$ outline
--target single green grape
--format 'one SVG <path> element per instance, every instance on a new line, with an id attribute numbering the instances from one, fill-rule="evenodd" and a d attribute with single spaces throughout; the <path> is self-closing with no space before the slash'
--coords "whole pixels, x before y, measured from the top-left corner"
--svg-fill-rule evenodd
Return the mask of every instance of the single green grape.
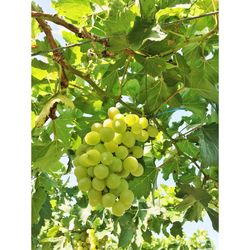
<path id="1" fill-rule="evenodd" d="M 125 169 L 130 172 L 132 171 L 134 172 L 138 167 L 138 162 L 136 158 L 132 156 L 128 156 L 123 162 L 123 165 L 124 169 Z"/>
<path id="2" fill-rule="evenodd" d="M 78 183 L 78 186 L 81 191 L 84 192 L 88 191 L 91 187 L 91 179 L 87 177 L 84 177 L 80 179 Z"/>
<path id="3" fill-rule="evenodd" d="M 103 180 L 97 179 L 99 178 L 94 177 L 92 181 L 92 187 L 98 191 L 100 191 L 104 190 L 104 189 L 106 185 L 105 186 L 105 181 Z"/>
<path id="4" fill-rule="evenodd" d="M 106 148 L 105 148 L 104 144 L 100 144 L 102 143 L 95 145 L 93 149 L 95 149 L 99 151 L 101 153 L 106 152 Z"/>
<path id="5" fill-rule="evenodd" d="M 156 137 L 159 132 L 157 128 L 153 126 L 148 126 L 147 131 L 149 136 L 152 137 Z"/>
<path id="6" fill-rule="evenodd" d="M 118 110 L 116 107 L 110 107 L 108 110 L 108 115 L 110 119 L 113 119 L 115 115 L 120 114 L 119 108 Z"/>
<path id="7" fill-rule="evenodd" d="M 101 155 L 99 151 L 95 149 L 91 149 L 85 154 L 87 154 L 90 165 L 93 166 L 99 163 L 101 159 Z"/>
<path id="8" fill-rule="evenodd" d="M 111 152 L 112 153 L 116 151 L 118 147 L 118 144 L 112 140 L 113 141 L 105 142 L 104 145 L 107 151 Z"/>
<path id="9" fill-rule="evenodd" d="M 109 165 L 110 170 L 114 172 L 118 172 L 122 171 L 122 163 L 121 159 L 117 158 L 118 157 L 113 157 L 113 161 L 111 165 Z"/>
<path id="10" fill-rule="evenodd" d="M 134 146 L 130 149 L 132 150 L 132 155 L 136 158 L 141 158 L 143 155 L 143 149 L 139 146 Z"/>
<path id="11" fill-rule="evenodd" d="M 143 166 L 139 163 L 138 162 L 138 167 L 135 171 L 131 171 L 131 174 L 134 176 L 138 177 L 142 175 L 143 175 L 144 171 L 144 170 Z"/>
<path id="12" fill-rule="evenodd" d="M 134 123 L 131 127 L 131 132 L 135 134 L 140 134 L 142 130 L 142 126 L 138 123 Z"/>
<path id="13" fill-rule="evenodd" d="M 95 131 L 90 131 L 92 132 L 87 133 L 84 138 L 84 139 L 88 145 L 95 145 L 99 143 L 100 141 L 100 135 L 99 133 Z"/>
<path id="14" fill-rule="evenodd" d="M 94 167 L 93 166 L 88 168 L 87 169 L 87 173 L 89 177 L 94 177 Z"/>
<path id="15" fill-rule="evenodd" d="M 103 127 L 106 127 L 113 128 L 113 120 L 111 119 L 107 119 L 103 121 Z"/>
<path id="16" fill-rule="evenodd" d="M 76 168 L 75 166 L 74 173 L 77 179 L 78 180 L 84 177 L 87 177 L 88 176 L 87 172 L 87 168 L 85 168 L 81 166 L 77 166 Z"/>
<path id="17" fill-rule="evenodd" d="M 81 164 L 79 162 L 79 156 L 76 156 L 73 161 L 74 166 L 80 166 Z"/>
<path id="18" fill-rule="evenodd" d="M 120 119 L 116 119 L 118 120 L 114 120 L 112 124 L 113 128 L 116 133 L 120 133 L 121 134 L 125 133 L 125 132 L 127 128 L 125 121 Z"/>
<path id="19" fill-rule="evenodd" d="M 127 125 L 131 127 L 133 125 L 138 122 L 139 122 L 139 117 L 137 115 L 133 114 L 129 114 L 125 116 L 125 121 Z"/>
<path id="20" fill-rule="evenodd" d="M 123 178 L 121 178 L 120 184 L 118 188 L 117 189 L 118 194 L 119 194 L 124 191 L 127 190 L 128 190 L 129 186 L 127 181 Z"/>
<path id="21" fill-rule="evenodd" d="M 123 114 L 116 114 L 113 118 L 113 120 L 121 120 L 125 121 L 125 118 Z"/>
<path id="22" fill-rule="evenodd" d="M 135 136 L 136 140 L 138 140 L 140 142 L 146 142 L 147 141 L 149 136 L 147 131 L 146 130 L 142 130 L 140 134 L 136 135 Z"/>
<path id="23" fill-rule="evenodd" d="M 101 123 L 97 123 L 97 122 L 93 124 L 92 123 L 91 130 L 91 131 L 100 132 L 100 131 L 102 128 L 103 127 Z"/>
<path id="24" fill-rule="evenodd" d="M 87 153 L 83 153 L 85 154 L 80 155 L 78 160 L 80 165 L 81 166 L 86 167 L 90 167 L 91 166 L 91 162 L 89 160 Z"/>
<path id="25" fill-rule="evenodd" d="M 123 168 L 122 171 L 121 171 L 118 173 L 116 174 L 124 178 L 127 178 L 129 175 L 130 173 L 131 172 Z"/>
<path id="26" fill-rule="evenodd" d="M 132 132 L 127 131 L 127 132 L 124 133 L 122 137 L 122 142 L 126 147 L 130 147 L 129 148 L 134 146 L 135 144 L 135 138 Z"/>
<path id="27" fill-rule="evenodd" d="M 88 192 L 88 198 L 94 201 L 100 201 L 101 203 L 102 196 L 101 192 L 96 190 L 93 188 L 91 188 Z"/>
<path id="28" fill-rule="evenodd" d="M 111 165 L 113 161 L 113 156 L 111 152 L 105 152 L 101 153 L 101 162 L 105 165 Z"/>
<path id="29" fill-rule="evenodd" d="M 94 167 L 94 174 L 98 179 L 102 179 L 101 180 L 106 178 L 109 174 L 109 168 L 106 166 L 102 164 L 100 164 Z"/>
<path id="30" fill-rule="evenodd" d="M 123 160 L 127 157 L 128 153 L 129 153 L 127 148 L 124 146 L 119 146 L 115 152 L 116 157 L 122 160 Z"/>
<path id="31" fill-rule="evenodd" d="M 148 121 L 146 117 L 142 117 L 140 118 L 139 119 L 139 123 L 142 127 L 142 129 L 146 129 L 148 126 Z"/>
<path id="32" fill-rule="evenodd" d="M 120 176 L 117 175 L 113 173 L 112 173 L 107 177 L 106 182 L 106 186 L 111 189 L 116 189 L 120 184 Z"/>
<path id="33" fill-rule="evenodd" d="M 87 143 L 82 143 L 77 149 L 75 153 L 76 153 L 76 156 L 79 156 L 86 152 L 86 151 L 89 146 L 90 145 L 85 144 Z"/>
<path id="34" fill-rule="evenodd" d="M 122 134 L 116 133 L 115 134 L 113 140 L 117 145 L 118 143 L 118 145 L 122 143 Z"/>
<path id="35" fill-rule="evenodd" d="M 120 193 L 120 201 L 124 203 L 125 204 L 130 204 L 132 203 L 134 199 L 134 195 L 132 191 L 128 189 L 123 191 Z"/>
<path id="36" fill-rule="evenodd" d="M 106 128 L 102 128 L 100 131 L 100 137 L 103 142 L 107 142 L 111 141 L 114 137 L 115 132 L 114 131 L 113 129 L 109 127 L 104 127 Z"/>
<path id="37" fill-rule="evenodd" d="M 115 195 L 111 193 L 108 193 L 102 196 L 102 203 L 104 207 L 112 207 L 114 205 L 116 198 L 116 196 Z"/>
<path id="38" fill-rule="evenodd" d="M 112 207 L 112 214 L 114 214 L 114 215 L 119 217 L 123 215 L 125 211 L 125 207 L 123 203 L 119 201 L 117 201 Z"/>

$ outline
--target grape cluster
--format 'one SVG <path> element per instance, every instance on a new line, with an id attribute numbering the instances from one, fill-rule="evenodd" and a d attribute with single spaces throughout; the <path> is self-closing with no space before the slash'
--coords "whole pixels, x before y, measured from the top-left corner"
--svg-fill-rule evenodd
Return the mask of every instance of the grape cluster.
<path id="1" fill-rule="evenodd" d="M 112 214 L 118 216 L 122 216 L 126 210 L 130 208 L 134 199 L 134 194 L 129 188 L 126 178 L 130 175 L 137 177 L 142 175 L 144 171 L 143 167 L 138 161 L 143 155 L 143 144 L 151 137 L 155 137 L 158 133 L 157 128 L 149 124 L 147 118 L 143 117 L 139 117 L 135 114 L 121 114 L 117 108 L 111 107 L 108 111 L 108 118 L 101 123 L 94 123 L 91 127 L 91 131 L 85 135 L 83 142 L 76 151 L 76 157 L 74 160 L 75 167 L 74 172 L 78 182 L 79 189 L 83 192 L 88 192 L 89 203 L 92 207 L 101 206 L 107 208 L 112 208 Z"/>

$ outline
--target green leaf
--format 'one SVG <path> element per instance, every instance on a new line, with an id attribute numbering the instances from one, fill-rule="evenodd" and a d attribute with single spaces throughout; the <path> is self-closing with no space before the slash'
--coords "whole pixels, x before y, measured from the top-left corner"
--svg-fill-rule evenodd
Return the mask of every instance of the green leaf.
<path id="1" fill-rule="evenodd" d="M 47 151 L 44 155 L 33 162 L 33 168 L 41 170 L 41 171 L 50 172 L 58 171 L 62 166 L 62 163 L 59 161 L 64 152 L 62 144 L 58 141 L 53 141 L 50 145 Z"/>
<path id="2" fill-rule="evenodd" d="M 133 79 L 129 79 L 131 80 L 126 81 L 122 89 L 122 93 L 123 95 L 127 95 L 132 97 L 136 97 L 139 94 L 140 90 L 140 85 L 138 81 L 139 80 Z"/>
<path id="3" fill-rule="evenodd" d="M 198 94 L 199 94 L 205 98 L 215 103 L 218 103 L 218 91 L 214 85 L 207 80 L 205 76 L 203 71 L 197 70 L 192 70 L 188 77 L 189 80 L 188 81 L 186 84 L 186 86 L 192 89 Z"/>
<path id="4" fill-rule="evenodd" d="M 192 143 L 187 140 L 184 140 L 177 142 L 177 146 L 179 147 L 181 151 L 187 154 L 192 157 L 196 157 L 199 152 L 199 149 Z"/>
<path id="5" fill-rule="evenodd" d="M 218 231 L 219 229 L 219 219 L 218 219 L 219 217 L 218 212 L 217 212 L 214 210 L 210 208 L 206 208 L 206 210 L 209 216 L 212 223 L 212 225 L 214 229 L 214 230 Z"/>
<path id="6" fill-rule="evenodd" d="M 80 23 L 82 21 L 81 18 L 83 18 L 83 17 L 91 14 L 93 12 L 92 11 L 89 0 L 52 0 L 52 7 L 56 9 L 59 15 L 62 15 L 69 19 L 71 19 L 76 21 Z"/>
<path id="7" fill-rule="evenodd" d="M 203 162 L 208 165 L 218 165 L 218 124 L 214 123 L 211 123 L 213 124 L 203 126 L 198 132 L 197 130 L 197 134 L 199 137 L 200 151 L 202 162 Z"/>
<path id="8" fill-rule="evenodd" d="M 140 9 L 141 17 L 142 18 L 144 22 L 146 22 L 150 23 L 154 21 L 154 17 L 156 10 L 156 5 L 155 0 L 139 0 L 140 5 Z"/>
<path id="9" fill-rule="evenodd" d="M 200 188 L 196 188 L 192 186 L 184 184 L 183 185 L 179 185 L 182 191 L 187 194 L 190 195 L 191 195 L 205 207 L 207 207 L 208 204 L 211 199 L 211 195 L 205 190 Z"/>
<path id="10" fill-rule="evenodd" d="M 151 218 L 148 225 L 149 226 L 149 230 L 150 229 L 158 234 L 160 233 L 161 229 L 161 224 L 162 224 L 160 219 L 154 216 L 154 217 Z"/>
<path id="11" fill-rule="evenodd" d="M 167 35 L 161 31 L 160 26 L 156 25 L 152 25 L 144 22 L 143 20 L 138 17 L 136 17 L 135 22 L 133 29 L 129 32 L 128 37 L 129 42 L 130 44 L 130 48 L 134 50 L 138 50 L 146 41 L 162 41 Z"/>
<path id="12" fill-rule="evenodd" d="M 194 205 L 191 206 L 186 212 L 184 217 L 188 220 L 190 221 L 194 221 L 198 222 L 198 220 L 200 220 L 204 206 L 199 202 L 195 202 Z"/>
<path id="13" fill-rule="evenodd" d="M 164 180 L 168 180 L 169 176 L 172 172 L 178 168 L 178 160 L 175 158 L 171 158 L 171 159 L 167 161 L 165 165 L 162 169 L 163 176 Z"/>
<path id="14" fill-rule="evenodd" d="M 45 203 L 47 194 L 43 188 L 38 188 L 34 194 L 32 196 L 32 224 L 37 224 L 39 221 L 40 216 L 39 214 L 43 204 Z"/>
<path id="15" fill-rule="evenodd" d="M 173 225 L 170 230 L 171 234 L 176 237 L 178 235 L 182 237 L 183 235 L 182 226 L 181 222 L 177 221 L 178 222 L 174 222 Z"/>
<path id="16" fill-rule="evenodd" d="M 59 94 L 55 96 L 46 103 L 46 105 L 45 105 L 37 118 L 36 123 L 36 127 L 42 127 L 48 117 L 51 109 L 54 105 L 55 103 L 59 103 L 60 102 L 64 103 L 66 107 L 72 108 L 74 107 L 74 103 L 67 97 L 60 94 Z"/>
<path id="17" fill-rule="evenodd" d="M 130 214 L 125 214 L 118 220 L 121 228 L 121 232 L 119 236 L 119 247 L 124 247 L 128 246 L 135 234 L 136 230 L 136 226 L 134 222 L 133 221 L 133 216 Z"/>
<path id="18" fill-rule="evenodd" d="M 181 203 L 176 206 L 176 209 L 180 211 L 184 211 L 194 204 L 196 201 L 195 197 L 191 195 L 189 195 L 185 197 Z"/>
<path id="19" fill-rule="evenodd" d="M 147 198 L 151 191 L 156 180 L 158 172 L 152 160 L 152 159 L 144 157 L 144 163 L 145 161 L 144 169 L 144 173 L 142 176 L 134 178 L 133 180 L 129 182 L 129 186 L 130 190 L 134 193 L 135 197 L 139 198 L 143 196 L 146 198 Z"/>

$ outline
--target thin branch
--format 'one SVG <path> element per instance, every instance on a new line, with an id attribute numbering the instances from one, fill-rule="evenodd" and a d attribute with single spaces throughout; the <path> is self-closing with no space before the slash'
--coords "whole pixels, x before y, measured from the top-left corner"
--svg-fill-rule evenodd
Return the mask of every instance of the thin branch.
<path id="1" fill-rule="evenodd" d="M 89 75 L 85 75 L 80 71 L 74 68 L 69 64 L 66 62 L 59 50 L 55 50 L 53 53 L 54 60 L 58 63 L 65 69 L 78 76 L 85 80 L 87 82 L 88 82 L 91 87 L 101 96 L 105 96 L 106 94 L 102 89 L 97 86 L 95 82 L 91 79 Z M 50 26 L 42 19 L 38 17 L 36 19 L 38 22 L 40 26 L 45 33 L 51 48 L 54 49 L 58 48 L 58 47 L 53 37 Z"/>
<path id="2" fill-rule="evenodd" d="M 213 11 L 215 12 L 211 12 L 203 14 L 196 16 L 186 18 L 174 21 L 164 24 L 164 27 L 166 27 L 176 24 L 188 21 L 191 21 L 192 20 L 201 18 L 213 15 L 218 15 L 219 13 L 219 11 Z"/>
<path id="3" fill-rule="evenodd" d="M 46 54 L 51 52 L 58 51 L 65 49 L 74 47 L 83 45 L 84 44 L 90 43 L 92 41 L 86 41 L 82 42 L 73 44 L 70 44 L 66 46 L 62 47 L 58 47 L 54 49 L 43 51 L 39 51 L 31 54 L 31 56 L 34 56 L 42 54 Z"/>
<path id="4" fill-rule="evenodd" d="M 106 38 L 102 38 L 88 32 L 85 27 L 83 27 L 80 29 L 74 25 L 65 21 L 65 20 L 57 16 L 59 15 L 55 14 L 48 14 L 40 12 L 34 11 L 33 10 L 31 14 L 32 16 L 32 17 L 41 19 L 53 22 L 54 23 L 64 27 L 69 30 L 76 34 L 78 37 L 82 38 L 86 38 L 96 42 L 98 42 L 106 46 L 108 42 Z"/>
<path id="5" fill-rule="evenodd" d="M 156 109 L 155 113 L 157 113 L 161 107 L 167 103 L 180 92 L 186 88 L 184 87 L 182 87 L 179 89 L 171 95 L 164 101 L 162 102 L 160 106 Z"/>

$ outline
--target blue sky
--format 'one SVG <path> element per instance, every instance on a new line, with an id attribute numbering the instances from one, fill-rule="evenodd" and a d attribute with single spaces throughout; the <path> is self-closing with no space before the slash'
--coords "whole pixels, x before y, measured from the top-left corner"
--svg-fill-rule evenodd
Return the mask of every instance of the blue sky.
<path id="1" fill-rule="evenodd" d="M 207 230 L 209 236 L 213 241 L 217 249 L 218 247 L 218 232 L 215 231 L 212 227 L 211 221 L 210 220 L 208 216 L 206 215 L 203 220 L 203 222 L 186 222 L 184 225 L 184 232 L 189 236 L 191 236 L 194 232 L 198 230 L 198 229 Z M 45 13 L 49 13 L 53 14 L 57 12 L 55 10 L 51 8 L 51 1 L 49 0 L 35 0 L 36 3 L 38 3 Z M 63 46 L 65 43 L 61 37 L 60 33 L 62 28 L 50 22 L 49 23 L 52 28 L 53 34 L 56 39 L 57 39 Z M 178 111 L 174 112 L 172 116 L 172 121 L 176 121 L 180 120 L 182 116 L 187 115 L 190 113 L 182 110 Z M 168 181 L 163 180 L 161 173 L 158 177 L 157 183 L 159 186 L 162 182 L 163 183 L 170 186 L 175 186 L 175 184 L 171 176 L 170 177 Z M 74 176 L 70 174 L 70 185 L 76 185 L 76 181 Z M 66 160 L 65 163 L 67 162 Z M 67 178 L 66 176 L 65 179 Z"/>

